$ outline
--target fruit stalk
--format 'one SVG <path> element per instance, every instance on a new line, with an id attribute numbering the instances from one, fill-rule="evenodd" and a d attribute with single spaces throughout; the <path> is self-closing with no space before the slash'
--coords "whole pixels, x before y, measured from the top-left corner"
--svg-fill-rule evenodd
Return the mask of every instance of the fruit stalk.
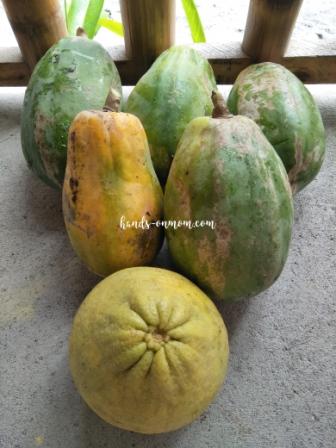
<path id="1" fill-rule="evenodd" d="M 228 108 L 223 97 L 220 92 L 216 91 L 213 91 L 211 96 L 214 107 L 212 114 L 212 118 L 228 118 L 233 117 Z"/>
<path id="2" fill-rule="evenodd" d="M 105 106 L 103 107 L 103 111 L 108 112 L 118 112 L 120 109 L 121 100 L 121 96 L 118 91 L 112 88 L 111 88 L 108 95 L 106 99 Z"/>
<path id="3" fill-rule="evenodd" d="M 76 36 L 79 37 L 88 38 L 88 37 L 84 29 L 85 28 L 79 27 L 78 27 L 76 32 Z"/>

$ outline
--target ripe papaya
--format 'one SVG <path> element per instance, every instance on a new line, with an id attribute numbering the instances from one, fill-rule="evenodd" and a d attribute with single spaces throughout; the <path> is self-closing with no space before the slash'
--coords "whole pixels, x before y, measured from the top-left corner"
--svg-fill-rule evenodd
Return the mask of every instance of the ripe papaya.
<path id="1" fill-rule="evenodd" d="M 152 66 L 139 81 L 131 93 L 126 104 L 126 111 L 139 117 L 145 129 L 149 142 L 153 164 L 160 181 L 164 183 L 167 178 L 172 159 L 176 150 L 178 142 L 185 128 L 190 121 L 198 116 L 211 115 L 212 109 L 211 92 L 216 89 L 216 83 L 213 71 L 207 60 L 198 51 L 186 46 L 174 46 L 162 53 Z"/>
<path id="2" fill-rule="evenodd" d="M 130 114 L 107 111 L 82 111 L 75 118 L 69 130 L 68 154 L 63 191 L 63 210 L 66 228 L 74 250 L 89 268 L 99 275 L 105 276 L 121 269 L 150 263 L 160 249 L 163 238 L 161 229 L 151 224 L 162 218 L 162 190 L 153 168 L 145 132 L 138 118 Z"/>
<path id="3" fill-rule="evenodd" d="M 25 95 L 22 114 L 21 127 L 21 137 L 23 152 L 29 167 L 48 185 L 58 188 L 62 186 L 66 162 L 68 130 L 72 121 L 79 111 L 90 109 L 99 109 L 103 107 L 112 88 L 121 94 L 121 83 L 117 69 L 107 51 L 97 42 L 79 36 L 63 38 L 49 49 L 36 66 L 29 82 Z"/>
<path id="4" fill-rule="evenodd" d="M 214 298 L 232 300 L 255 295 L 270 286 L 279 276 L 285 263 L 290 243 L 293 218 L 292 194 L 287 174 L 278 155 L 254 121 L 247 117 L 230 115 L 218 93 L 214 95 L 215 108 L 212 117 L 200 117 L 193 120 L 187 127 L 180 141 L 167 181 L 164 198 L 164 214 L 167 221 L 182 222 L 181 226 L 176 228 L 172 226 L 166 228 L 169 250 L 179 270 L 196 282 Z M 190 221 L 194 228 L 182 224 Z M 211 221 L 211 226 L 206 224 Z"/>
<path id="5" fill-rule="evenodd" d="M 231 112 L 235 114 L 245 115 L 255 121 L 261 128 L 267 138 L 276 150 L 284 163 L 294 193 L 299 191 L 312 181 L 319 171 L 323 161 L 325 152 L 325 131 L 319 110 L 311 94 L 300 80 L 286 68 L 278 64 L 266 62 L 249 66 L 240 73 L 230 93 L 228 100 L 228 106 Z"/>

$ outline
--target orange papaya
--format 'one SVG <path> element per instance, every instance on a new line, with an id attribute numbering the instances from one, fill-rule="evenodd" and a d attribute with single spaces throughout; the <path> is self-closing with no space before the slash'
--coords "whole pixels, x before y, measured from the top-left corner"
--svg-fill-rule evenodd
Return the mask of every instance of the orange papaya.
<path id="1" fill-rule="evenodd" d="M 163 239 L 162 230 L 154 224 L 162 215 L 163 194 L 152 164 L 149 148 L 145 132 L 138 118 L 130 114 L 105 110 L 103 111 L 82 111 L 75 118 L 70 128 L 68 143 L 68 155 L 63 192 L 63 209 L 66 228 L 72 245 L 79 256 L 90 269 L 102 277 L 121 269 L 150 263 L 160 249 Z M 149 224 L 147 229 L 143 222 Z"/>

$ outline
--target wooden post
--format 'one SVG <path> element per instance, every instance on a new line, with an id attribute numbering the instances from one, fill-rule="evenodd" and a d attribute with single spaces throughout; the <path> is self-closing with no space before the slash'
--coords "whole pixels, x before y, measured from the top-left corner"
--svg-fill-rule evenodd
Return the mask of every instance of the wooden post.
<path id="1" fill-rule="evenodd" d="M 67 32 L 60 0 L 2 0 L 10 23 L 17 40 L 23 56 L 31 71 L 38 61 L 51 46 L 61 38 L 67 35 Z"/>
<path id="2" fill-rule="evenodd" d="M 303 0 L 250 0 L 249 10 L 246 25 L 242 47 L 243 51 L 255 61 L 268 61 L 279 62 L 284 55 L 298 14 Z"/>
<path id="3" fill-rule="evenodd" d="M 160 53 L 174 44 L 175 38 L 175 33 L 176 7 L 175 0 L 120 0 L 122 18 L 125 34 L 125 44 L 127 57 L 136 61 L 142 67 L 150 65 Z"/>

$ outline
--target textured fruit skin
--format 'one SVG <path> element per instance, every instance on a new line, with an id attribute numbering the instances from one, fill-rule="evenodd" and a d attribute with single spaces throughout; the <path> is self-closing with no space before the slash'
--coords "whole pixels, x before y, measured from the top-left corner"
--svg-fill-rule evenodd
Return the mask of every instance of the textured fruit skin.
<path id="1" fill-rule="evenodd" d="M 240 73 L 230 93 L 228 100 L 228 106 L 231 112 L 235 114 L 245 115 L 254 120 L 260 127 L 281 158 L 287 170 L 293 192 L 297 192 L 311 182 L 319 171 L 324 158 L 325 148 L 325 131 L 319 110 L 311 94 L 297 77 L 284 67 L 278 64 L 266 62 L 249 66 Z"/>
<path id="2" fill-rule="evenodd" d="M 145 129 L 149 142 L 154 167 L 158 176 L 162 183 L 166 180 L 171 162 L 174 155 L 180 138 L 187 124 L 195 117 L 211 115 L 213 107 L 211 99 L 211 92 L 217 89 L 213 71 L 208 61 L 195 50 L 185 46 L 174 46 L 162 53 L 152 66 L 139 81 L 131 93 L 126 104 L 126 111 L 134 114 L 139 117 Z"/>
<path id="3" fill-rule="evenodd" d="M 160 433 L 175 430 L 195 419 L 210 403 L 223 383 L 226 373 L 229 353 L 227 332 L 223 320 L 211 300 L 197 287 L 188 280 L 176 273 L 158 268 L 143 267 L 123 270 L 111 275 L 96 286 L 85 299 L 75 317 L 70 340 L 70 367 L 74 381 L 83 399 L 99 416 L 109 423 L 124 429 L 144 433 Z"/>
<path id="4" fill-rule="evenodd" d="M 79 256 L 91 270 L 104 277 L 119 269 L 150 263 L 160 249 L 162 242 L 162 229 L 152 225 L 150 230 L 132 227 L 123 230 L 120 221 L 124 215 L 126 221 L 141 221 L 144 216 L 150 223 L 162 218 L 163 199 L 160 185 L 153 168 L 145 132 L 137 117 L 124 113 L 96 111 L 83 111 L 77 115 L 70 128 L 68 147 L 68 157 L 63 190 L 63 210 L 66 227 L 72 245 Z"/>
<path id="5" fill-rule="evenodd" d="M 121 94 L 121 84 L 118 72 L 110 56 L 100 44 L 82 37 L 68 37 L 62 39 L 45 54 L 36 66 L 29 82 L 24 101 L 21 123 L 21 137 L 23 152 L 30 168 L 48 185 L 58 188 L 62 186 L 66 162 L 68 130 L 73 119 L 80 111 L 87 109 L 98 109 L 103 107 L 111 87 Z"/>
<path id="6" fill-rule="evenodd" d="M 182 137 L 167 180 L 164 199 L 164 208 L 165 220 L 213 220 L 216 226 L 214 230 L 208 226 L 191 229 L 180 227 L 175 230 L 170 226 L 167 230 L 168 245 L 173 259 L 181 271 L 197 283 L 214 298 L 228 300 L 232 300 L 255 295 L 270 286 L 280 274 L 286 259 L 290 242 L 293 217 L 292 195 L 287 175 L 280 158 L 255 123 L 247 117 L 233 116 L 225 119 L 216 119 L 205 117 L 194 119 L 187 127 Z"/>

